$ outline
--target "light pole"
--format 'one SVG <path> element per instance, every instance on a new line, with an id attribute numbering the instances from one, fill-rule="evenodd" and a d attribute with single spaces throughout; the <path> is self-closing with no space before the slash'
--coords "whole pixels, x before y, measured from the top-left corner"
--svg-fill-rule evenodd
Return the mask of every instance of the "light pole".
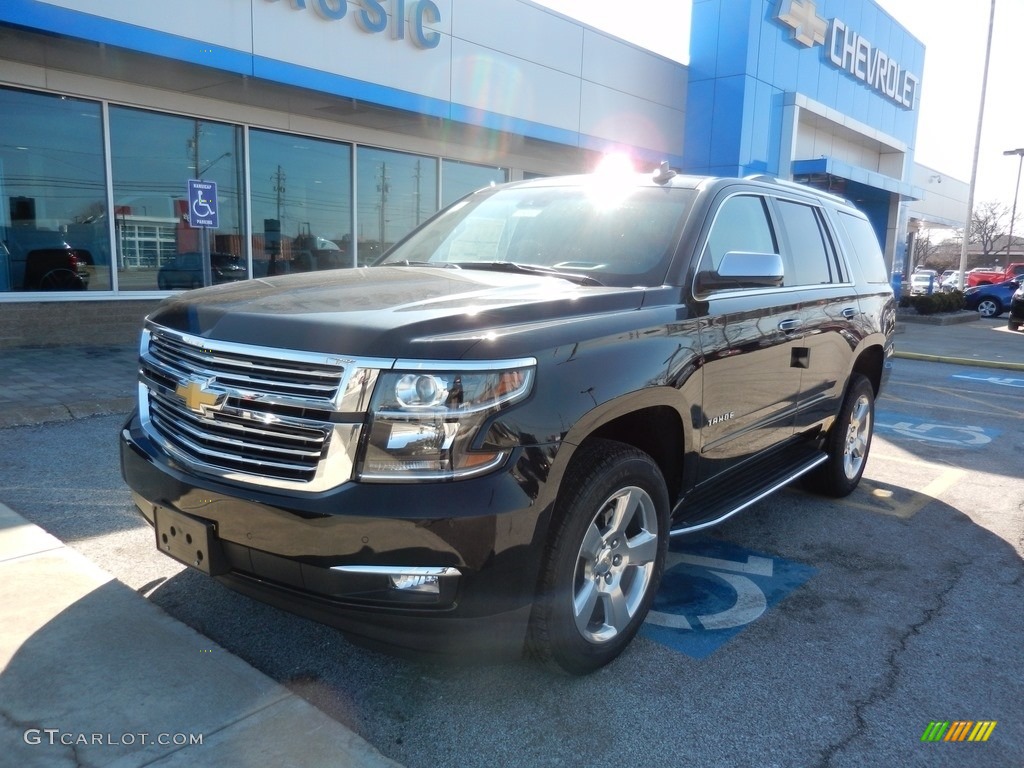
<path id="1" fill-rule="evenodd" d="M 958 286 L 962 291 L 965 286 L 966 267 L 968 247 L 973 222 L 975 189 L 976 185 L 978 161 L 982 132 L 994 23 L 996 0 L 991 1 L 981 89 L 976 136 L 975 140 L 971 176 L 968 193 L 966 220 L 961 246 Z"/>
<path id="2" fill-rule="evenodd" d="M 1008 156 L 1017 155 L 1019 158 L 1017 179 L 1015 189 L 1011 215 L 1009 234 L 1007 244 L 1007 266 L 1009 266 L 1011 257 L 1010 252 L 1013 239 L 1014 221 L 1015 221 L 1018 195 L 1021 178 L 1021 168 L 1024 163 L 1024 147 L 1011 150 L 1007 150 L 1003 152 L 1004 156 Z"/>

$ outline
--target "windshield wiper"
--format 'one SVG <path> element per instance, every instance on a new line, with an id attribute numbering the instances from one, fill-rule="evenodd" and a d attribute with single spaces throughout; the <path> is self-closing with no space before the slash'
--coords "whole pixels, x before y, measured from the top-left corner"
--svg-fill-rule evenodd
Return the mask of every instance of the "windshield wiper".
<path id="1" fill-rule="evenodd" d="M 407 260 L 400 260 L 402 261 L 386 262 L 382 263 L 378 266 L 420 266 L 451 269 L 461 269 L 461 265 L 453 262 L 438 262 Z"/>
<path id="2" fill-rule="evenodd" d="M 558 270 L 550 267 L 514 262 L 460 262 L 459 266 L 464 269 L 474 269 L 492 271 L 510 272 L 520 274 L 538 275 L 562 278 L 581 285 L 594 286 L 604 286 L 602 282 L 588 275 Z"/>

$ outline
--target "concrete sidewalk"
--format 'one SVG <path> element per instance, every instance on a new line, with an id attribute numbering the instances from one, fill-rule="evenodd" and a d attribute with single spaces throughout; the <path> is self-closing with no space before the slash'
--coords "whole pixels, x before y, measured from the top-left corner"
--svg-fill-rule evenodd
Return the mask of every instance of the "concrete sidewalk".
<path id="1" fill-rule="evenodd" d="M 83 765 L 160 766 L 210 765 L 397 766 L 341 724 L 168 614 L 0 503 L 0 735 L 15 766 Z M 2 429 L 130 411 L 136 394 L 137 348 L 132 346 L 0 350 L 0 439 L 14 439 L 16 432 Z M 1005 321 L 979 320 L 972 314 L 940 319 L 901 316 L 897 337 L 897 357 L 1024 371 L 1024 333 L 1008 332 Z"/>
<path id="2" fill-rule="evenodd" d="M 166 613 L 0 503 L 0 743 L 6 745 L 0 763 L 25 767 L 66 765 L 115 766 L 126 768 L 138 766 L 349 766 L 374 767 L 397 766 L 361 738 L 296 695 Z"/>

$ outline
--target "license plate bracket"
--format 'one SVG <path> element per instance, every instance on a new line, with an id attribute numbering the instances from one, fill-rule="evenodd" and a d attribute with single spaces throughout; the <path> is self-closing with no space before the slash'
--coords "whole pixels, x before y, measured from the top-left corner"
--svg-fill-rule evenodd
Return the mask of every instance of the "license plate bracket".
<path id="1" fill-rule="evenodd" d="M 226 573 L 230 570 L 219 539 L 216 534 L 216 526 L 214 522 L 198 519 L 165 507 L 157 507 L 154 512 L 156 544 L 158 549 L 176 560 L 209 575 L 214 576 Z"/>

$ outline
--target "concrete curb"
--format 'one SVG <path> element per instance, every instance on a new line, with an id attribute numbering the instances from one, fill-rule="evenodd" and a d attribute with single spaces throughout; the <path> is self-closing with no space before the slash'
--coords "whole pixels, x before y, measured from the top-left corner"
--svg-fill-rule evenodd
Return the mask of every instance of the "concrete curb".
<path id="1" fill-rule="evenodd" d="M 909 352 L 902 352 L 898 350 L 893 353 L 893 357 L 898 358 L 959 365 L 983 367 L 1017 371 L 1024 371 L 1024 364 L 1005 361 L 997 361 L 940 356 Z"/>
<path id="2" fill-rule="evenodd" d="M 157 764 L 164 766 L 212 765 L 238 767 L 257 765 L 352 766 L 363 768 L 400 768 L 399 764 L 381 755 L 372 745 L 295 694 L 164 611 L 4 505 L 0 504 L 0 738 L 13 764 L 28 768 L 67 764 L 137 768 Z"/>

